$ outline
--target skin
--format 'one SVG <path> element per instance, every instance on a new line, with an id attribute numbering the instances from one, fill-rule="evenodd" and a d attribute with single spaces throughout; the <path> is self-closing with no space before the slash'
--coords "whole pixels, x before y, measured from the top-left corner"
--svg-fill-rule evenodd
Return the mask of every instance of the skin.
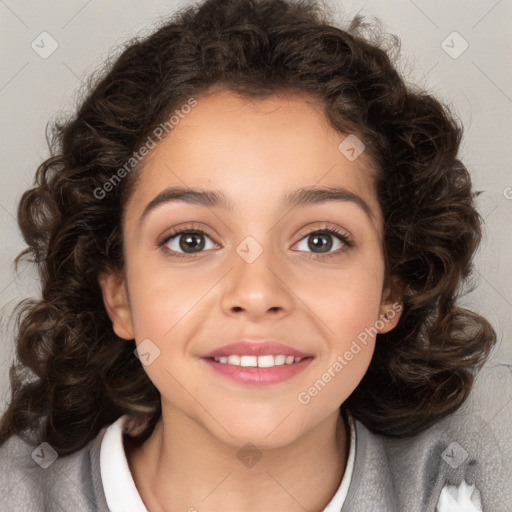
<path id="1" fill-rule="evenodd" d="M 311 97 L 284 92 L 264 99 L 251 100 L 219 88 L 198 99 L 198 103 L 150 153 L 126 206 L 123 229 L 126 264 L 123 273 L 103 273 L 99 279 L 105 305 L 117 335 L 138 345 L 148 337 L 161 353 L 144 369 L 161 394 L 162 416 L 150 437 L 142 444 L 126 443 L 128 463 L 141 497 L 150 511 L 285 511 L 322 510 L 336 492 L 346 467 L 348 451 L 348 429 L 338 409 L 364 376 L 374 351 L 375 338 L 370 337 L 350 362 L 308 404 L 299 403 L 298 394 L 309 389 L 349 348 L 358 335 L 393 308 L 384 284 L 384 259 L 382 249 L 383 218 L 377 201 L 371 164 L 365 153 L 352 162 L 337 148 L 346 136 L 333 129 Z M 200 359 L 205 353 L 242 337 L 271 337 L 315 356 L 305 371 L 284 382 L 264 388 L 239 385 L 217 375 Z M 220 190 L 235 204 L 233 210 L 176 202 L 159 205 L 139 223 L 144 208 L 159 193 L 170 185 Z M 328 202 L 286 209 L 279 202 L 292 189 L 313 186 L 317 188 L 338 186 L 355 193 L 369 205 L 372 219 L 354 201 Z M 173 228 L 191 223 L 205 232 L 205 248 L 184 261 L 165 254 L 165 248 L 181 251 L 178 237 L 160 249 L 156 242 Z M 353 238 L 355 246 L 349 247 L 332 235 L 326 235 L 332 242 L 331 257 L 308 247 L 308 229 L 327 227 L 336 227 Z M 250 264 L 235 249 L 250 235 L 264 251 Z M 263 457 L 250 468 L 241 463 L 236 453 L 248 442 L 256 446 Z M 378 332 L 390 331 L 399 320 L 399 312 Z"/>

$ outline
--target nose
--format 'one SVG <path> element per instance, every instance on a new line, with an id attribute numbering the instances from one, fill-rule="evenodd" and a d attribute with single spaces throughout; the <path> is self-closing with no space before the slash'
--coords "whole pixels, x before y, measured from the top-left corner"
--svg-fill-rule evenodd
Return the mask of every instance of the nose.
<path id="1" fill-rule="evenodd" d="M 221 299 L 221 307 L 225 314 L 231 316 L 245 316 L 247 320 L 255 321 L 265 318 L 270 315 L 274 318 L 283 318 L 291 314 L 294 298 L 291 283 L 287 283 L 287 274 L 283 266 L 278 263 L 278 259 L 268 250 L 264 249 L 251 263 L 251 258 L 245 258 L 244 252 L 233 252 L 233 269 L 227 274 Z"/>

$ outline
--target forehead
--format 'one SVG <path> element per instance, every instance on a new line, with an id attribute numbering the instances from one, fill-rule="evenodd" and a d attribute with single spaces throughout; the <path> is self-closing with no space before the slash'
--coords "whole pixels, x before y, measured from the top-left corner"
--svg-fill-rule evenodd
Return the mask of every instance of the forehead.
<path id="1" fill-rule="evenodd" d="M 270 207 L 290 190 L 302 187 L 330 187 L 341 186 L 363 197 L 378 217 L 378 206 L 375 197 L 372 162 L 363 154 L 351 162 L 338 148 L 347 135 L 337 132 L 329 123 L 319 102 L 308 94 L 280 93 L 263 98 L 248 98 L 225 89 L 197 98 L 197 103 L 147 156 L 139 173 L 130 208 L 140 214 L 148 202 L 163 189 L 173 186 L 223 190 L 228 199 L 238 207 L 249 206 L 251 198 L 262 207 Z"/>

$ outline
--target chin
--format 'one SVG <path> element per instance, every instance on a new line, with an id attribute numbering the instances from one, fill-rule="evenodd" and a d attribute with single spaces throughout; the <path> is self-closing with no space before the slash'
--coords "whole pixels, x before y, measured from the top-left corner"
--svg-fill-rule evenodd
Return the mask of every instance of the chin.
<path id="1" fill-rule="evenodd" d="M 230 423 L 229 434 L 222 430 L 220 440 L 226 444 L 240 450 L 248 444 L 254 445 L 260 449 L 278 449 L 286 446 L 298 439 L 303 432 L 298 428 L 300 427 L 289 424 L 285 426 L 282 418 L 276 422 L 257 422 L 256 424 L 244 418 L 238 421 L 234 420 Z"/>

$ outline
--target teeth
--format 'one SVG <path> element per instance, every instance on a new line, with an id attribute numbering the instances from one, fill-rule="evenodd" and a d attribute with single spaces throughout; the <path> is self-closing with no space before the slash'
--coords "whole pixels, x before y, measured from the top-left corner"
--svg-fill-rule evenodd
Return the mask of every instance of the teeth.
<path id="1" fill-rule="evenodd" d="M 241 356 L 240 361 L 240 366 L 246 367 L 253 366 L 253 367 L 258 365 L 258 358 L 255 356 Z"/>
<path id="2" fill-rule="evenodd" d="M 227 363 L 233 365 L 240 365 L 240 356 L 236 355 L 230 355 L 232 356 L 228 356 L 228 358 Z"/>
<path id="3" fill-rule="evenodd" d="M 229 356 L 221 356 L 217 358 L 214 358 L 215 362 L 223 364 L 228 364 L 245 367 L 256 367 L 267 368 L 298 362 L 303 358 L 283 355 L 265 355 L 259 356 L 245 355 L 241 356 L 237 355 L 231 355 Z"/>
<path id="4" fill-rule="evenodd" d="M 286 356 L 282 355 L 276 355 L 278 356 L 274 356 L 274 365 L 284 365 L 286 360 Z"/>
<path id="5" fill-rule="evenodd" d="M 274 356 L 270 355 L 265 355 L 263 356 L 259 356 L 257 361 L 258 367 L 272 367 L 275 365 L 274 360 Z"/>

